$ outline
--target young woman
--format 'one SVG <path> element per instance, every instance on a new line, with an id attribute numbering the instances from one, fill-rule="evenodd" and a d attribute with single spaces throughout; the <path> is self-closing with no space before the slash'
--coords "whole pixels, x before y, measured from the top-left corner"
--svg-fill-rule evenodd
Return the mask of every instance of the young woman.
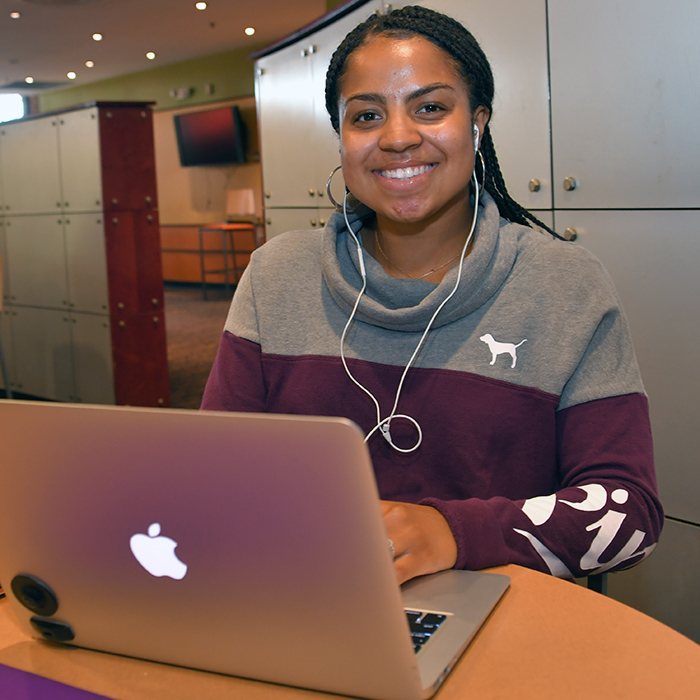
<path id="1" fill-rule="evenodd" d="M 489 63 L 472 35 L 456 21 L 422 7 L 407 7 L 368 19 L 349 34 L 333 56 L 327 75 L 326 103 L 339 137 L 342 169 L 347 188 L 341 212 L 334 214 L 323 231 L 292 232 L 274 239 L 254 254 L 236 292 L 201 408 L 206 409 L 347 416 L 367 433 L 399 581 L 452 567 L 476 569 L 512 562 L 568 578 L 636 564 L 655 547 L 664 517 L 657 496 L 647 402 L 618 298 L 606 273 L 589 252 L 524 225 L 534 218 L 507 195 L 488 127 L 494 90 Z"/>

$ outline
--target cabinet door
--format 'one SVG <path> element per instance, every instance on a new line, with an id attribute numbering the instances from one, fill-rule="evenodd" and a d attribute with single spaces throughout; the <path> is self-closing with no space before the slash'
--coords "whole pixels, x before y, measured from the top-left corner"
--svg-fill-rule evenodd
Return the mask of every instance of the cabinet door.
<path id="1" fill-rule="evenodd" d="M 697 29 L 700 25 L 700 4 L 695 0 L 672 0 L 660 6 L 657 0 L 549 0 L 549 12 L 555 208 L 659 208 L 700 206 L 697 163 L 700 152 L 700 131 L 696 123 L 700 107 L 700 43 L 697 39 Z M 565 191 L 561 185 L 568 176 L 577 182 L 576 190 Z"/>
<path id="2" fill-rule="evenodd" d="M 700 393 L 700 368 L 698 364 L 698 349 L 700 345 L 700 318 L 697 307 L 700 296 L 700 276 L 696 273 L 700 256 L 700 211 L 594 212 L 569 211 L 555 214 L 558 227 L 574 227 L 579 234 L 577 242 L 591 250 L 606 266 L 617 288 L 627 315 L 643 379 L 649 398 L 661 499 L 668 515 L 700 524 L 700 471 L 697 467 L 697 457 L 700 452 L 700 436 L 697 406 Z"/>
<path id="3" fill-rule="evenodd" d="M 20 214 L 60 212 L 62 200 L 59 172 L 59 160 L 57 126 L 57 118 L 53 117 L 1 125 L 0 130 L 0 142 L 2 149 L 2 158 L 0 162 L 0 170 L 5 202 L 5 213 L 10 214 Z"/>
<path id="4" fill-rule="evenodd" d="M 64 234 L 64 220 L 62 216 L 54 215 L 6 217 L 5 228 L 8 279 L 5 284 L 9 287 L 10 301 L 14 304 L 55 308 L 68 308 L 68 290 L 67 285 Z"/>
<path id="5" fill-rule="evenodd" d="M 72 310 L 105 314 L 108 310 L 108 297 L 107 268 L 103 216 L 98 214 L 71 214 L 65 217 L 65 231 L 66 263 L 69 306 Z"/>
<path id="6" fill-rule="evenodd" d="M 102 209 L 102 190 L 101 165 L 99 147 L 99 125 L 96 108 L 64 113 L 59 118 L 59 141 L 60 167 L 64 208 L 68 211 L 98 211 Z"/>
<path id="7" fill-rule="evenodd" d="M 277 236 L 288 231 L 299 230 L 308 230 L 322 227 L 321 220 L 326 221 L 332 210 L 320 210 L 317 208 L 295 208 L 281 209 L 268 209 L 266 212 L 266 232 L 265 230 L 266 242 Z"/>
<path id="8" fill-rule="evenodd" d="M 549 87 L 547 45 L 547 21 L 545 0 L 470 0 L 429 0 L 419 4 L 444 13 L 461 22 L 477 39 L 488 59 L 494 74 L 496 93 L 490 127 L 502 172 L 512 198 L 528 209 L 551 209 L 552 200 L 549 113 Z M 394 7 L 415 4 L 409 1 L 391 3 Z"/>
<path id="9" fill-rule="evenodd" d="M 115 400 L 110 322 L 108 315 L 96 315 L 80 313 L 71 313 L 71 337 L 74 361 L 75 383 L 75 400 L 85 403 L 114 404 Z"/>
<path id="10" fill-rule="evenodd" d="M 68 312 L 47 309 L 20 307 L 13 307 L 11 317 L 14 354 L 16 358 L 21 358 L 21 362 L 15 362 L 12 380 L 18 391 L 34 396 L 61 401 L 75 401 L 75 386 L 70 321 Z"/>
<path id="11" fill-rule="evenodd" d="M 315 190 L 312 164 L 315 152 L 313 102 L 310 94 L 311 76 L 311 60 L 306 50 L 295 44 L 260 59 L 256 63 L 256 93 L 261 145 L 261 157 L 263 168 L 263 182 L 266 207 L 307 206 L 315 203 Z"/>

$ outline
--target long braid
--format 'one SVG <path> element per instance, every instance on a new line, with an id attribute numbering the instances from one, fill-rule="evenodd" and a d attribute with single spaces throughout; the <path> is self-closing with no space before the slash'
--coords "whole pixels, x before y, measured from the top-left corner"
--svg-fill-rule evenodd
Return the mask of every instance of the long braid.
<path id="1" fill-rule="evenodd" d="M 485 162 L 486 170 L 484 177 L 484 187 L 497 203 L 500 214 L 509 221 L 532 227 L 533 223 L 537 227 L 545 230 L 552 235 L 562 240 L 566 240 L 550 228 L 512 198 L 508 192 L 505 181 L 501 172 L 495 148 L 488 124 L 483 135 L 480 147 Z"/>
<path id="2" fill-rule="evenodd" d="M 376 36 L 381 35 L 402 39 L 422 36 L 443 50 L 467 85 L 472 113 L 478 106 L 484 105 L 491 115 L 494 95 L 494 79 L 488 59 L 472 34 L 458 22 L 450 17 L 421 6 L 406 6 L 388 13 L 372 15 L 348 34 L 332 56 L 326 77 L 326 106 L 334 130 L 339 131 L 339 95 L 348 59 L 355 50 Z M 562 238 L 518 203 L 509 194 L 498 161 L 490 130 L 487 124 L 480 146 L 485 165 L 484 186 L 496 203 L 501 216 L 513 222 L 529 226 L 536 225 L 558 238 Z"/>

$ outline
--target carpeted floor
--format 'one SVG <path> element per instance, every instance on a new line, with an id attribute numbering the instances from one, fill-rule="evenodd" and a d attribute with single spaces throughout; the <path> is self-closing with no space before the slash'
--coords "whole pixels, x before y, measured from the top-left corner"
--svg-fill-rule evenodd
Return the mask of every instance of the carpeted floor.
<path id="1" fill-rule="evenodd" d="M 200 287 L 165 285 L 165 308 L 171 399 L 171 408 L 199 409 L 204 387 L 214 360 L 230 303 L 230 293 L 228 298 L 223 289 L 210 288 L 208 291 L 209 301 L 203 301 Z"/>

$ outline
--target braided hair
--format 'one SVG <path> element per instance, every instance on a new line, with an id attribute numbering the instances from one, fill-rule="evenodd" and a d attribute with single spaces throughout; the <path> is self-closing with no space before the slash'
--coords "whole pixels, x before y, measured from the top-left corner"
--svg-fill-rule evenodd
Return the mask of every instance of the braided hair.
<path id="1" fill-rule="evenodd" d="M 472 113 L 480 106 L 486 107 L 491 115 L 495 89 L 493 75 L 487 58 L 473 35 L 459 22 L 448 16 L 421 6 L 406 6 L 384 14 L 374 14 L 356 27 L 346 36 L 332 56 L 326 76 L 325 101 L 333 128 L 339 133 L 339 95 L 350 54 L 379 35 L 406 40 L 420 35 L 441 49 L 466 84 Z M 477 174 L 496 203 L 501 216 L 512 222 L 541 228 L 558 238 L 562 238 L 517 202 L 509 195 L 498 161 L 490 130 L 487 123 L 480 144 L 481 152 L 484 162 L 484 172 Z M 482 170 L 478 162 L 477 171 Z"/>

